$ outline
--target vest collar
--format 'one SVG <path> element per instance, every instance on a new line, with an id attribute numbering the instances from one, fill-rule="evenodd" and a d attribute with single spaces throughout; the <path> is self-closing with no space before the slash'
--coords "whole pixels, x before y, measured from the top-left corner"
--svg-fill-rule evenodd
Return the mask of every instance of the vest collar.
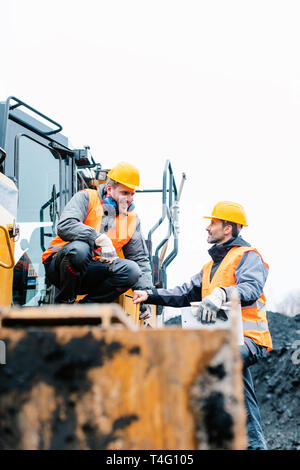
<path id="1" fill-rule="evenodd" d="M 226 255 L 232 247 L 237 246 L 252 246 L 247 242 L 240 236 L 236 237 L 235 237 L 220 245 L 213 245 L 208 251 L 209 255 L 210 255 L 214 262 L 220 262 Z"/>

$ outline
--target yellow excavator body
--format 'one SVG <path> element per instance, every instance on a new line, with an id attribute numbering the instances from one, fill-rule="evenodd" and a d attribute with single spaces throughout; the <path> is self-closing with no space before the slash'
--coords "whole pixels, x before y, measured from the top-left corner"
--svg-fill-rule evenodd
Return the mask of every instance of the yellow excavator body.
<path id="1" fill-rule="evenodd" d="M 14 261 L 14 237 L 15 215 L 11 212 L 14 204 L 16 207 L 17 199 L 17 188 L 13 181 L 6 177 L 4 174 L 0 173 L 1 196 L 7 199 L 0 201 L 0 283 L 1 287 L 0 292 L 0 305 L 5 306 L 10 306 L 12 301 L 12 289 Z"/>

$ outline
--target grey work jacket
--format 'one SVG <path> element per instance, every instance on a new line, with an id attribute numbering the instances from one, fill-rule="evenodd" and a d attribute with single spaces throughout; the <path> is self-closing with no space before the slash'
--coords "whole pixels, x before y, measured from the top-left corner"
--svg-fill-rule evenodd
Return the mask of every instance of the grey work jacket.
<path id="1" fill-rule="evenodd" d="M 236 285 L 222 288 L 226 291 L 227 300 L 229 300 L 230 291 L 234 286 L 238 289 L 241 300 L 241 307 L 250 305 L 254 302 L 262 295 L 264 286 L 268 275 L 268 269 L 257 252 L 249 251 L 244 254 L 235 271 Z M 153 289 L 149 291 L 149 296 L 146 303 L 175 307 L 185 307 L 190 306 L 190 302 L 202 300 L 202 271 L 192 277 L 189 282 L 171 289 Z M 212 278 L 218 267 L 230 249 L 234 246 L 252 246 L 239 236 L 230 240 L 222 245 L 215 245 L 208 251 L 214 262 L 211 274 Z"/>
<path id="2" fill-rule="evenodd" d="M 88 215 L 89 199 L 88 192 L 83 190 L 76 193 L 65 207 L 60 218 L 57 228 L 57 233 L 60 238 L 65 241 L 72 241 L 77 240 L 89 243 L 92 249 L 95 249 L 95 241 L 99 234 L 95 229 L 83 223 Z M 135 232 L 129 242 L 123 246 L 123 251 L 125 258 L 136 262 L 143 273 L 134 287 L 134 289 L 145 289 L 153 287 L 151 268 L 148 251 L 141 230 L 140 219 L 136 216 L 137 223 Z M 105 209 L 102 217 L 100 233 L 105 233 L 113 226 L 116 215 L 115 210 Z M 98 194 L 101 200 L 106 196 L 106 185 L 101 185 L 98 189 Z"/>

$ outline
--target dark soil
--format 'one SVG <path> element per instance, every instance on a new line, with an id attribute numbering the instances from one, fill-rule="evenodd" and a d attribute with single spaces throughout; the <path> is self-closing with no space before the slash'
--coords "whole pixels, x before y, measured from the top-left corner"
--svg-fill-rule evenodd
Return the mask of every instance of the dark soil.
<path id="1" fill-rule="evenodd" d="M 300 450 L 300 315 L 289 317 L 278 313 L 268 312 L 268 320 L 273 342 L 273 351 L 268 352 L 266 358 L 251 367 L 251 371 L 260 408 L 263 427 L 267 443 L 269 449 L 280 450 Z"/>
<path id="2" fill-rule="evenodd" d="M 262 423 L 268 448 L 272 450 L 300 450 L 300 315 L 290 317 L 278 313 L 268 312 L 268 320 L 273 342 L 273 350 L 267 353 L 266 357 L 251 367 L 251 371 L 258 400 L 262 419 Z M 181 325 L 181 316 L 171 318 L 166 322 L 166 326 Z"/>

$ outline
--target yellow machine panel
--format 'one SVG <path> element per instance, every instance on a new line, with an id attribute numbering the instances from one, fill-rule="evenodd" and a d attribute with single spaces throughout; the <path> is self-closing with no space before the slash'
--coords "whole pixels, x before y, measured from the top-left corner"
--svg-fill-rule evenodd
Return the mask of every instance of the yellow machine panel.
<path id="1" fill-rule="evenodd" d="M 15 215 L 17 203 L 17 189 L 15 185 L 11 180 L 1 173 L 0 174 L 0 283 L 1 287 L 0 292 L 0 306 L 11 306 L 12 292 L 13 271 L 14 263 L 14 255 Z"/>
<path id="2" fill-rule="evenodd" d="M 149 327 L 156 328 L 157 326 L 156 306 L 152 305 L 151 308 L 151 317 L 145 320 L 139 318 L 140 312 L 140 305 L 132 303 L 133 292 L 131 288 L 119 297 L 119 304 L 122 308 L 127 316 L 133 323 L 135 325 L 139 327 Z"/>

